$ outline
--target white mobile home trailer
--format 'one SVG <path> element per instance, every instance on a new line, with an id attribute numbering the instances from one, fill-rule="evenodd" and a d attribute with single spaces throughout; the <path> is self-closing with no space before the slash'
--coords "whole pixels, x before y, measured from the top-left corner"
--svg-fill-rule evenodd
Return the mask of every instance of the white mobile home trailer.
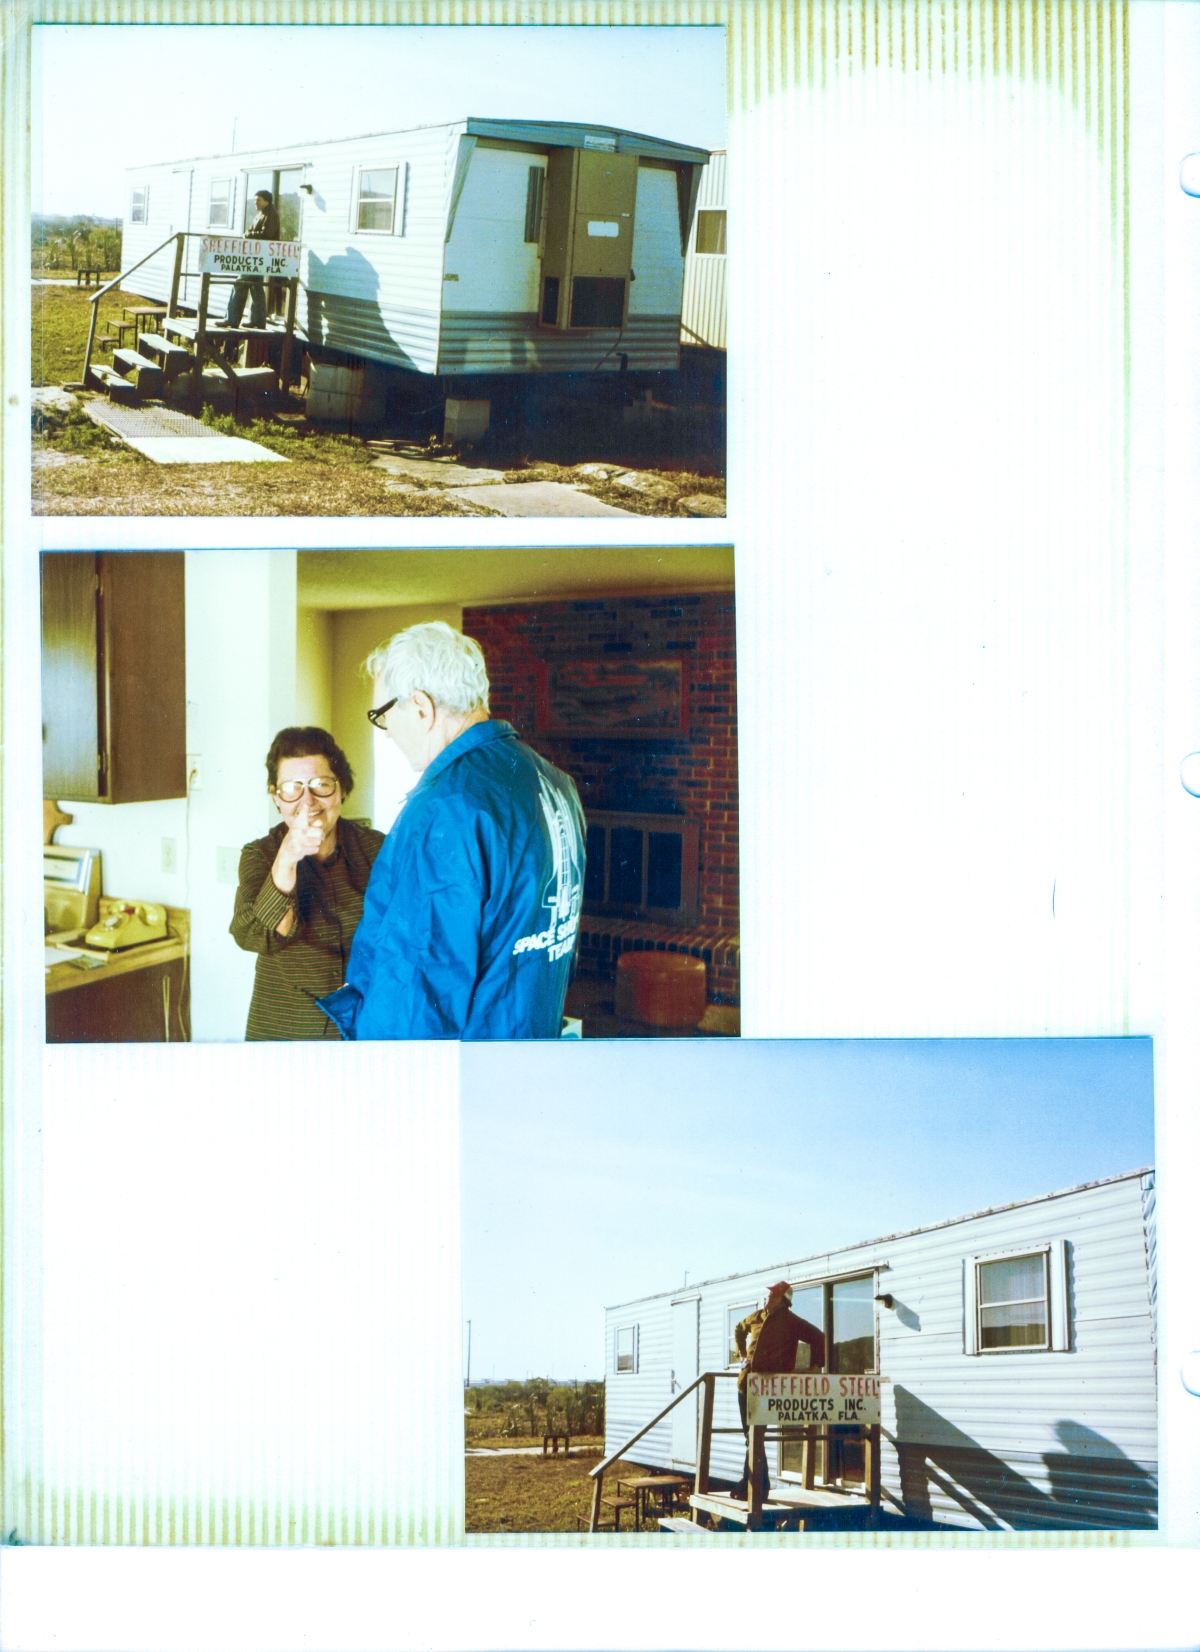
<path id="1" fill-rule="evenodd" d="M 130 168 L 128 174 L 122 262 L 127 268 L 173 234 L 242 236 L 254 214 L 254 193 L 268 188 L 278 201 L 282 238 L 302 245 L 298 332 L 313 349 L 432 376 L 677 369 L 685 256 L 707 151 L 617 129 L 562 123 L 469 118 L 445 125 Z M 169 299 L 174 253 L 170 246 L 129 279 L 132 289 L 151 300 Z M 194 274 L 181 284 L 179 303 L 196 305 L 200 281 Z M 197 241 L 189 241 L 186 269 L 195 270 Z"/>
<path id="2" fill-rule="evenodd" d="M 824 1332 L 827 1371 L 881 1374 L 883 1508 L 920 1521 L 983 1529 L 1155 1529 L 1157 1519 L 1154 1173 L 1141 1170 L 908 1232 L 634 1301 L 607 1310 L 606 1455 L 619 1450 L 700 1372 L 736 1369 L 733 1327 L 763 1301 L 770 1283 L 787 1278 L 794 1287 L 793 1311 Z M 677 1472 L 695 1471 L 697 1410 L 693 1393 L 627 1454 L 645 1466 Z M 712 1477 L 737 1482 L 745 1460 L 733 1379 L 716 1382 L 716 1427 L 734 1430 L 712 1437 Z M 817 1457 L 817 1483 L 852 1489 L 863 1481 L 863 1444 L 833 1431 Z M 800 1481 L 800 1446 L 768 1441 L 768 1463 L 775 1482 Z"/>
<path id="3" fill-rule="evenodd" d="M 727 191 L 727 154 L 716 150 L 702 171 L 686 258 L 681 333 L 683 344 L 724 351 L 726 347 Z"/>

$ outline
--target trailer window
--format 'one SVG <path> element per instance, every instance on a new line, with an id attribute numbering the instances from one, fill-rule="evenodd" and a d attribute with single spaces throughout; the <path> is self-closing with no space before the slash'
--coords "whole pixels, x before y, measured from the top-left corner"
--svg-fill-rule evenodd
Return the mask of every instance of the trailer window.
<path id="1" fill-rule="evenodd" d="M 361 169 L 359 173 L 355 210 L 355 227 L 358 232 L 390 234 L 394 232 L 403 233 L 403 201 L 400 186 L 401 173 L 407 169 L 395 166 L 388 168 Z M 399 225 L 397 209 L 399 201 Z"/>
<path id="2" fill-rule="evenodd" d="M 724 255 L 726 251 L 726 211 L 722 210 L 702 210 L 697 213 L 697 226 L 695 250 L 698 254 L 715 255 Z"/>
<path id="3" fill-rule="evenodd" d="M 615 1337 L 615 1349 L 614 1368 L 617 1373 L 633 1373 L 637 1372 L 638 1354 L 638 1325 L 633 1325 L 617 1329 Z"/>
<path id="4" fill-rule="evenodd" d="M 208 221 L 208 228 L 232 228 L 233 183 L 231 179 L 218 179 L 211 182 Z"/>
<path id="5" fill-rule="evenodd" d="M 133 187 L 131 196 L 130 219 L 131 224 L 144 224 L 148 222 L 148 186 Z"/>
<path id="6" fill-rule="evenodd" d="M 977 1263 L 978 1346 L 980 1350 L 1020 1348 L 1047 1348 L 1049 1344 L 1047 1253 L 1043 1252 Z"/>
<path id="7" fill-rule="evenodd" d="M 740 1365 L 742 1357 L 737 1347 L 735 1333 L 737 1325 L 755 1311 L 759 1305 L 757 1301 L 751 1301 L 731 1306 L 727 1309 L 727 1366 Z"/>
<path id="8" fill-rule="evenodd" d="M 859 1374 L 875 1370 L 875 1340 L 874 1277 L 867 1276 L 833 1283 L 831 1289 L 832 1347 L 831 1370 L 841 1373 Z"/>

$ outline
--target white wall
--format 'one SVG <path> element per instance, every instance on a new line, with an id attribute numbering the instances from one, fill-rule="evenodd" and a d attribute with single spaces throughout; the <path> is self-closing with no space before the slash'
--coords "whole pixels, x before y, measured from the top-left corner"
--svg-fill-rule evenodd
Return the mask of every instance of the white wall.
<path id="1" fill-rule="evenodd" d="M 302 607 L 296 613 L 296 698 L 295 715 L 298 726 L 314 726 L 330 729 L 332 718 L 333 684 L 332 679 L 333 615 L 327 610 Z"/>
<path id="2" fill-rule="evenodd" d="M 456 282 L 446 284 L 443 295 L 443 309 L 454 311 L 536 312 L 539 302 L 540 262 L 537 243 L 524 242 L 524 226 L 529 168 L 546 165 L 544 156 L 523 152 L 476 148 L 471 160 L 445 255 L 445 272 L 458 276 Z"/>
<path id="3" fill-rule="evenodd" d="M 71 825 L 58 828 L 55 842 L 101 849 L 102 894 L 137 900 L 146 900 L 183 908 L 188 908 L 187 854 L 189 830 L 187 801 L 182 799 L 111 806 L 70 801 L 58 805 L 74 818 Z M 175 873 L 163 868 L 173 845 Z"/>
<path id="4" fill-rule="evenodd" d="M 221 551 L 187 553 L 188 752 L 199 757 L 200 783 L 188 799 L 188 882 L 192 915 L 192 1028 L 196 1041 L 241 1039 L 253 981 L 254 957 L 239 950 L 229 936 L 240 847 L 269 829 L 276 817 L 266 795 L 265 757 L 274 733 L 296 720 L 296 573 L 294 552 Z M 236 617 L 244 625 L 249 618 L 253 643 L 233 639 L 230 622 Z"/>

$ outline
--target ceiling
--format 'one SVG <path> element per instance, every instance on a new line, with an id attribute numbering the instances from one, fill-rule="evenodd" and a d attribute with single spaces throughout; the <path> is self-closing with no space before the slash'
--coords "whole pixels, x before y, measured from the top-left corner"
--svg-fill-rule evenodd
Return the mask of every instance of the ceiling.
<path id="1" fill-rule="evenodd" d="M 734 584 L 733 546 L 657 546 L 641 547 L 612 546 L 533 548 L 305 551 L 297 552 L 297 602 L 300 607 L 339 610 L 446 603 L 472 605 L 594 595 L 626 595 L 732 589 Z"/>

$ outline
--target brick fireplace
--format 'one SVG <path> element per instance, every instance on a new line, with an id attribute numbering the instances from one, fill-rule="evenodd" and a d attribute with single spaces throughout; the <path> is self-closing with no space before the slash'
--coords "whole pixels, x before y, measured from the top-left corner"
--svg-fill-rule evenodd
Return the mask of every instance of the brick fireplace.
<path id="1" fill-rule="evenodd" d="M 689 952 L 707 961 L 711 1002 L 738 1003 L 738 810 L 735 611 L 732 591 L 671 596 L 627 596 L 463 609 L 463 631 L 478 640 L 489 666 L 492 714 L 511 722 L 525 740 L 575 779 L 586 812 L 603 817 L 682 817 L 698 827 L 698 876 L 694 907 L 675 923 L 617 914 L 611 903 L 603 913 L 586 910 L 580 963 L 585 968 L 610 968 L 620 950 L 654 948 Z M 678 731 L 651 738 L 554 732 L 546 727 L 545 704 L 539 719 L 539 691 L 544 697 L 547 668 L 574 661 L 667 660 L 686 657 L 683 694 L 687 697 Z"/>

